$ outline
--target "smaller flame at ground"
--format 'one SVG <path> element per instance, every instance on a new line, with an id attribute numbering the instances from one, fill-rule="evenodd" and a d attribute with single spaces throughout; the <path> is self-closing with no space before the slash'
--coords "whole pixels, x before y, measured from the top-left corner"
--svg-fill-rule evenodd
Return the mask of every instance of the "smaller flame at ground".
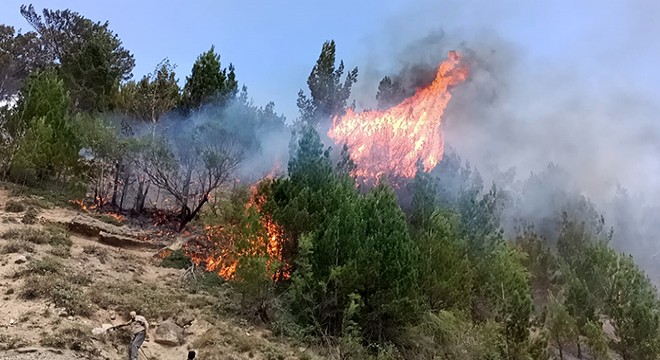
<path id="1" fill-rule="evenodd" d="M 276 280 L 289 279 L 289 272 L 281 268 L 282 257 L 281 253 L 282 239 L 282 228 L 261 210 L 266 199 L 263 194 L 258 194 L 255 184 L 251 188 L 251 197 L 245 206 L 246 212 L 253 208 L 259 213 L 259 222 L 265 231 L 267 236 L 255 236 L 248 239 L 248 246 L 241 250 L 236 250 L 236 240 L 233 234 L 222 226 L 204 226 L 205 235 L 196 238 L 193 244 L 189 243 L 185 250 L 196 266 L 204 266 L 206 271 L 215 272 L 225 279 L 231 279 L 235 277 L 239 262 L 239 258 L 243 256 L 253 256 L 262 255 L 267 257 L 267 265 L 270 271 L 275 272 L 272 266 L 281 267 L 274 276 Z M 266 254 L 259 253 L 265 246 Z"/>

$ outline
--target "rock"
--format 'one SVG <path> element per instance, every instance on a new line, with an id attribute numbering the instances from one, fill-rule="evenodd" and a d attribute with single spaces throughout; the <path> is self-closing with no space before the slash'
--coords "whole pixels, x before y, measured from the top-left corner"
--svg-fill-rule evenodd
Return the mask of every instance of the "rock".
<path id="1" fill-rule="evenodd" d="M 96 336 L 104 333 L 106 330 L 100 327 L 97 327 L 92 329 L 92 335 Z"/>
<path id="2" fill-rule="evenodd" d="M 98 236 L 102 232 L 120 235 L 128 237 L 138 238 L 145 235 L 143 232 L 133 229 L 112 225 L 88 216 L 78 215 L 66 224 L 69 230 L 76 233 L 87 236 L 92 237 Z"/>
<path id="3" fill-rule="evenodd" d="M 154 341 L 159 344 L 171 346 L 178 346 L 184 343 L 184 338 L 183 329 L 174 323 L 168 321 L 163 323 L 157 327 L 154 333 Z"/>
<path id="4" fill-rule="evenodd" d="M 68 318 L 67 319 L 71 321 L 75 320 L 74 319 L 74 317 L 72 316 L 68 316 Z"/>
<path id="5" fill-rule="evenodd" d="M 16 322 L 16 320 L 14 319 L 10 319 L 9 323 L 10 325 L 14 325 Z"/>
<path id="6" fill-rule="evenodd" d="M 103 323 L 101 327 L 105 330 L 108 330 L 114 327 L 114 325 L 106 323 L 104 325 Z"/>
<path id="7" fill-rule="evenodd" d="M 156 243 L 140 240 L 127 236 L 105 232 L 106 231 L 101 231 L 98 235 L 100 242 L 109 245 L 124 248 L 137 248 L 158 249 L 164 245 L 160 243 Z"/>
<path id="8" fill-rule="evenodd" d="M 27 260 L 26 256 L 22 255 L 19 255 L 14 262 L 16 264 L 22 264 L 26 262 L 27 262 Z"/>
<path id="9" fill-rule="evenodd" d="M 116 315 L 114 311 L 111 310 L 110 313 L 110 318 L 111 320 L 115 320 L 116 319 Z"/>

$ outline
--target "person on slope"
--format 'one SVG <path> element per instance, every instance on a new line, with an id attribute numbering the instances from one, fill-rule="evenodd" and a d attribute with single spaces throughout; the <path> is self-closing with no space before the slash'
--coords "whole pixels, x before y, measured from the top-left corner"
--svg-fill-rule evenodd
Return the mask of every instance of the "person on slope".
<path id="1" fill-rule="evenodd" d="M 131 320 L 124 325 L 130 325 L 131 327 L 132 338 L 130 343 L 129 354 L 129 360 L 138 360 L 138 353 L 140 348 L 145 340 L 148 341 L 150 340 L 149 335 L 149 324 L 145 318 L 141 315 L 137 315 L 135 311 L 131 311 L 130 314 Z"/>

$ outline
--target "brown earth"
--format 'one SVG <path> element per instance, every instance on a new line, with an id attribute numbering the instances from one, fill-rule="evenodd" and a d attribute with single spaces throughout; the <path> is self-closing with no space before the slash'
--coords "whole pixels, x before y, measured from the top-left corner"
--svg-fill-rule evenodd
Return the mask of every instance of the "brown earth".
<path id="1" fill-rule="evenodd" d="M 269 330 L 252 327 L 235 314 L 235 297 L 227 287 L 213 294 L 202 291 L 189 291 L 181 281 L 185 271 L 160 267 L 154 255 L 159 244 L 151 244 L 145 247 L 133 246 L 132 241 L 141 241 L 133 234 L 142 234 L 142 230 L 103 224 L 102 229 L 105 235 L 71 233 L 70 253 L 60 257 L 53 244 L 33 244 L 16 252 L 8 253 L 0 252 L 0 349 L 0 360 L 63 359 L 126 359 L 128 343 L 108 334 L 93 336 L 91 330 L 106 324 L 119 324 L 125 321 L 130 303 L 149 309 L 153 314 L 145 314 L 155 330 L 160 323 L 167 321 L 189 326 L 182 330 L 186 334 L 182 344 L 177 346 L 162 345 L 152 339 L 156 331 L 151 332 L 152 340 L 144 344 L 141 359 L 147 355 L 150 360 L 185 359 L 188 349 L 195 349 L 207 359 L 311 359 L 319 357 L 302 348 L 288 344 L 285 340 L 274 337 Z M 49 259 L 55 259 L 62 269 L 62 277 L 77 274 L 88 277 L 91 281 L 79 286 L 85 305 L 93 310 L 87 316 L 69 314 L 46 297 L 27 299 L 21 294 L 38 275 L 29 274 L 34 265 Z M 69 224 L 75 219 L 95 223 L 99 222 L 83 212 L 56 207 L 39 209 L 38 224 L 28 225 L 21 223 L 24 212 L 14 213 L 4 211 L 5 205 L 11 199 L 6 191 L 0 190 L 0 235 L 12 230 L 20 232 L 26 229 L 47 229 L 50 223 Z M 84 346 L 52 344 L 52 339 L 60 340 L 68 337 L 73 341 L 83 337 Z M 10 235 L 0 239 L 0 249 L 17 240 Z M 71 328 L 82 329 L 80 333 L 66 333 Z M 148 293 L 144 298 L 130 299 L 141 294 Z M 117 235 L 111 241 L 107 240 L 109 234 Z"/>

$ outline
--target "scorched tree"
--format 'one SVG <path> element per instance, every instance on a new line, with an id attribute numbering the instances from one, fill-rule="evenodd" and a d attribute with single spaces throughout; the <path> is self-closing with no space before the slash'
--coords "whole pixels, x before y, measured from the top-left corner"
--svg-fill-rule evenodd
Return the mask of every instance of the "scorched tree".
<path id="1" fill-rule="evenodd" d="M 241 162 L 243 158 L 243 149 L 229 132 L 212 123 L 206 123 L 196 127 L 189 133 L 182 132 L 166 137 L 157 137 L 147 140 L 145 161 L 142 168 L 153 184 L 171 195 L 180 209 L 180 223 L 179 230 L 183 230 L 188 223 L 195 218 L 204 205 L 208 202 L 212 192 L 228 182 L 232 173 Z"/>

